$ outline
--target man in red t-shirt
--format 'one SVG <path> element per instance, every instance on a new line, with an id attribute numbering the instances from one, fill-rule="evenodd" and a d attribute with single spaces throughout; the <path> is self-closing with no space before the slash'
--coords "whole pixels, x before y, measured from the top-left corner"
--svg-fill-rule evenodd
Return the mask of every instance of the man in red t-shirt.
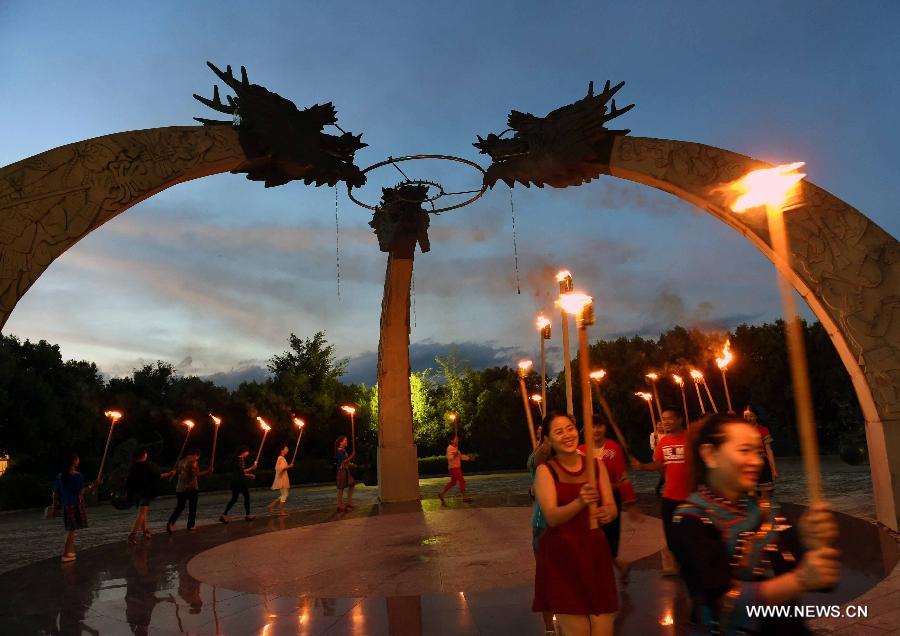
<path id="1" fill-rule="evenodd" d="M 683 420 L 678 409 L 666 407 L 662 412 L 661 423 L 667 434 L 661 437 L 655 448 L 652 462 L 643 464 L 633 458 L 631 463 L 634 470 L 641 471 L 655 471 L 665 468 L 665 485 L 662 498 L 661 512 L 667 548 L 670 544 L 671 520 L 675 508 L 688 497 L 688 471 L 686 463 L 686 452 L 687 434 L 683 427 Z M 677 575 L 677 568 L 670 551 L 666 549 L 663 553 L 663 575 Z"/>
<path id="2" fill-rule="evenodd" d="M 461 453 L 458 448 L 459 440 L 458 436 L 454 434 L 451 438 L 447 448 L 448 470 L 450 476 L 450 480 L 441 491 L 439 495 L 442 505 L 445 505 L 445 495 L 447 491 L 458 483 L 464 501 L 468 503 L 473 500 L 466 495 L 466 483 L 462 472 L 461 465 L 461 460 L 472 460 L 471 456 Z"/>

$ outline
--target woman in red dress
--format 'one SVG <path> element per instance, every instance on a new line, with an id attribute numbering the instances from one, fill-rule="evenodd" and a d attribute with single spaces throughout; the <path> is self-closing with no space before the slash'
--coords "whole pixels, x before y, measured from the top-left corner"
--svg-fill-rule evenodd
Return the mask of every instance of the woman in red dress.
<path id="1" fill-rule="evenodd" d="M 535 494 L 548 527 L 538 546 L 533 611 L 545 611 L 555 613 L 565 636 L 598 635 L 611 635 L 618 602 L 611 551 L 602 529 L 590 530 L 588 504 L 597 503 L 595 516 L 601 524 L 611 522 L 617 515 L 608 473 L 602 463 L 596 460 L 597 484 L 588 484 L 585 460 L 578 452 L 579 435 L 573 418 L 564 414 L 549 415 L 549 439 L 556 456 L 537 468 L 535 480 Z"/>

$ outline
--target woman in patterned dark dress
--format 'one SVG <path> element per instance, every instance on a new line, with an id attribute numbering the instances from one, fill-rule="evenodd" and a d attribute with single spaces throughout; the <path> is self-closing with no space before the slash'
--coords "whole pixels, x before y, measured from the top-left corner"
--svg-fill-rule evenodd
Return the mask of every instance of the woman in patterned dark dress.
<path id="1" fill-rule="evenodd" d="M 794 528 L 779 512 L 775 504 L 754 495 L 763 460 L 759 452 L 761 438 L 755 426 L 733 415 L 715 414 L 693 425 L 688 450 L 688 462 L 696 489 L 676 509 L 673 517 L 672 548 L 693 601 L 693 621 L 702 625 L 706 632 L 727 635 L 752 634 L 810 634 L 800 618 L 759 618 L 750 616 L 749 607 L 771 605 L 794 605 L 799 597 L 806 592 L 827 589 L 836 583 L 840 572 L 839 553 L 832 547 L 837 537 L 837 527 L 826 503 L 812 504 Z"/>
<path id="2" fill-rule="evenodd" d="M 608 473 L 602 462 L 595 460 L 597 484 L 587 482 L 586 458 L 578 453 L 579 434 L 572 417 L 556 413 L 549 421 L 549 439 L 555 453 L 554 457 L 537 468 L 535 480 L 536 497 L 547 526 L 538 544 L 533 611 L 555 613 L 565 636 L 611 635 L 618 602 L 612 555 L 602 528 L 591 530 L 589 520 L 589 504 L 598 503 L 595 515 L 600 524 L 611 522 L 617 515 Z"/>

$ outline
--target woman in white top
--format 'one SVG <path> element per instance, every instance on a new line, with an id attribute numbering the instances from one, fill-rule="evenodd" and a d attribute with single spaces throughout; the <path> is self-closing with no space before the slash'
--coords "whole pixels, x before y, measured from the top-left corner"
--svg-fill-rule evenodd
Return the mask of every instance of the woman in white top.
<path id="1" fill-rule="evenodd" d="M 287 516 L 284 508 L 290 489 L 290 483 L 288 470 L 293 467 L 293 464 L 289 464 L 285 458 L 288 451 L 288 446 L 282 442 L 279 448 L 277 461 L 275 467 L 275 477 L 271 489 L 274 490 L 280 490 L 280 495 L 267 506 L 268 513 L 273 513 L 276 505 L 279 507 L 279 516 Z"/>

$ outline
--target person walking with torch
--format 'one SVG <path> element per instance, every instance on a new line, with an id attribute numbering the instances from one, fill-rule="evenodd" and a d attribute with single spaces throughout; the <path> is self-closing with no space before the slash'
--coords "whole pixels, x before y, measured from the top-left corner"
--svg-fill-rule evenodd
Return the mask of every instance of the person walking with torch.
<path id="1" fill-rule="evenodd" d="M 231 467 L 231 478 L 230 483 L 231 497 L 219 519 L 223 523 L 229 523 L 228 514 L 237 501 L 239 496 L 243 497 L 246 521 L 252 521 L 256 517 L 250 514 L 250 497 L 248 480 L 256 479 L 254 472 L 256 465 L 247 466 L 246 461 L 249 456 L 249 448 L 244 444 L 238 448 Z"/>
<path id="2" fill-rule="evenodd" d="M 293 463 L 287 463 L 286 456 L 289 450 L 287 444 L 282 443 L 278 445 L 278 455 L 275 466 L 275 476 L 270 490 L 278 490 L 279 494 L 267 507 L 267 511 L 272 514 L 276 505 L 279 507 L 278 517 L 283 517 L 288 516 L 284 509 L 290 490 L 290 485 L 289 470 L 293 467 Z"/>

